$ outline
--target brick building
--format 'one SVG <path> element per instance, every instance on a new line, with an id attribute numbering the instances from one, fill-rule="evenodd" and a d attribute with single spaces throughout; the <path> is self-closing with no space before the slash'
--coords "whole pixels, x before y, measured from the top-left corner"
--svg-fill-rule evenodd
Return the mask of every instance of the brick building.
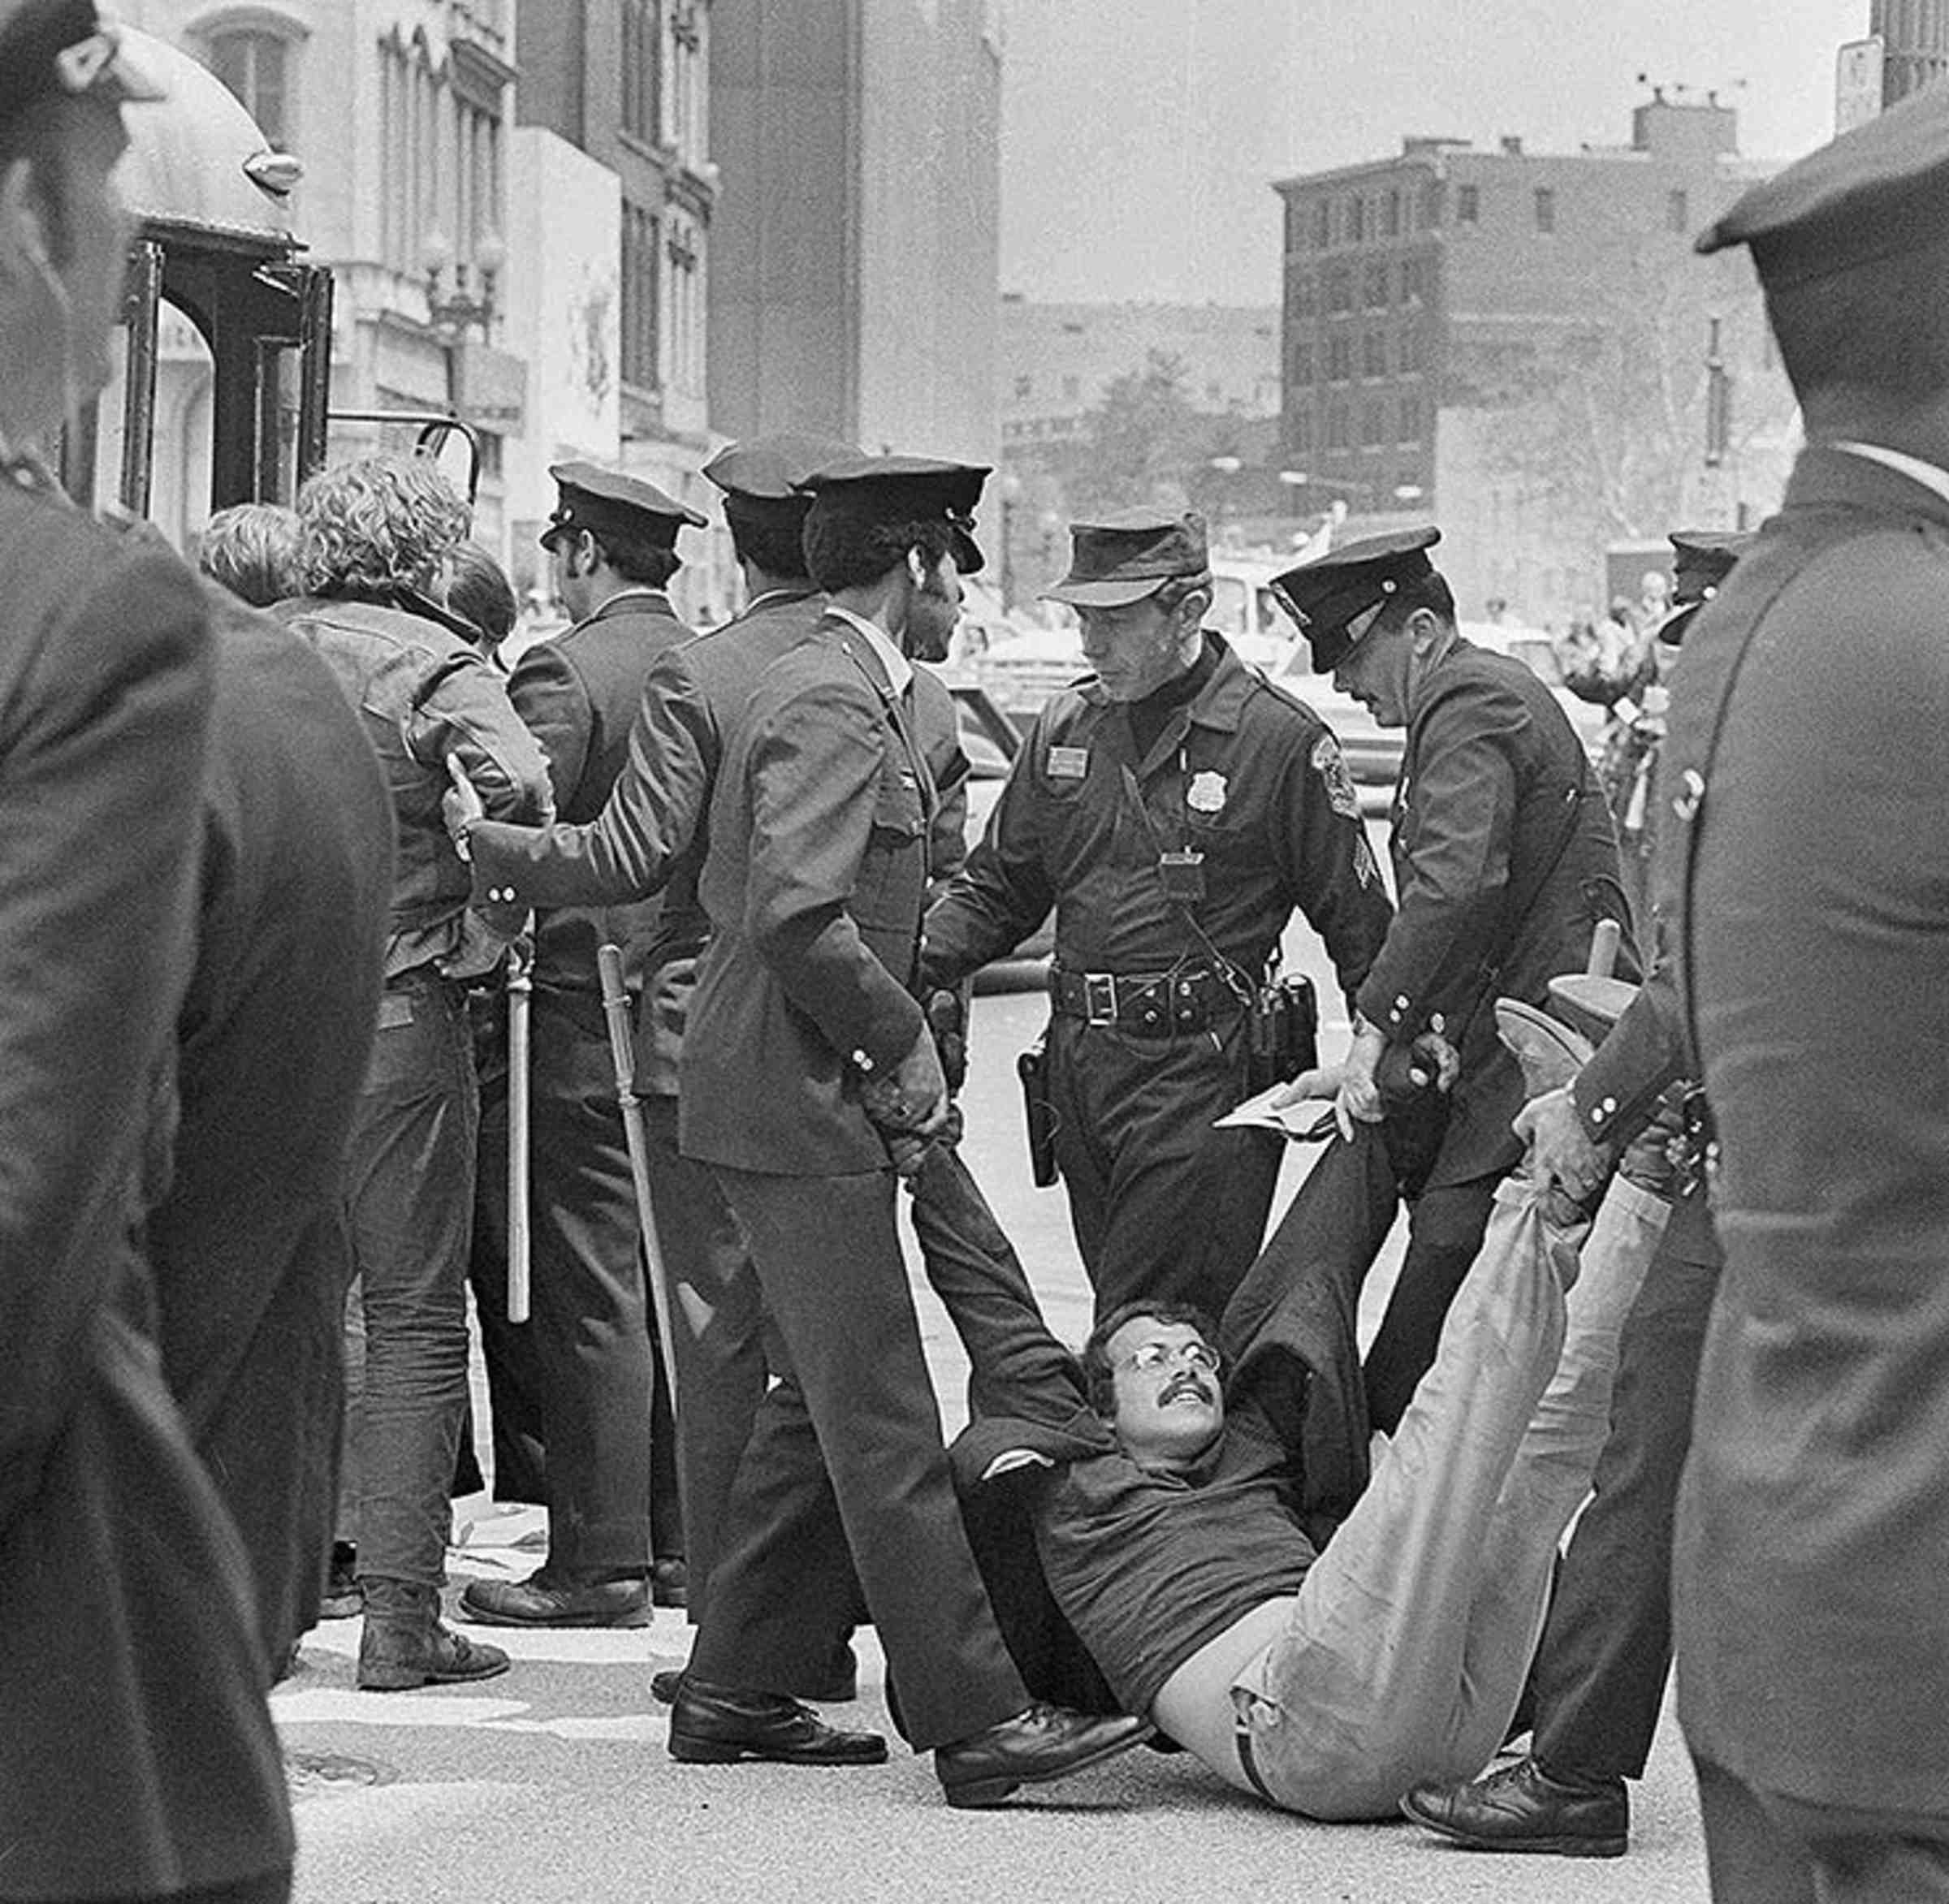
<path id="1" fill-rule="evenodd" d="M 1446 561 L 1467 614 L 1497 596 L 1526 620 L 1556 622 L 1597 608 L 1605 546 L 1662 534 L 1679 520 L 1729 520 L 1770 506 L 1777 495 L 1792 403 L 1771 356 L 1756 286 L 1743 256 L 1697 260 L 1692 238 L 1770 166 L 1740 157 L 1731 109 L 1657 95 L 1635 110 L 1629 145 L 1533 154 L 1513 138 L 1489 150 L 1454 140 L 1411 136 L 1394 158 L 1280 182 L 1286 213 L 1281 454 L 1315 502 L 1339 497 L 1364 517 L 1394 510 L 1443 524 Z M 1723 468 L 1705 469 L 1706 357 L 1713 319 L 1743 421 Z"/>

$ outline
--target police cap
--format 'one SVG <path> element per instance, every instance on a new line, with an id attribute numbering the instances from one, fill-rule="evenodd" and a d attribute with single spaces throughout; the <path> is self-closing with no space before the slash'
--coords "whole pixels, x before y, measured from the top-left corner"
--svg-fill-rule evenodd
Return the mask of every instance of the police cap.
<path id="1" fill-rule="evenodd" d="M 1439 529 L 1430 526 L 1355 541 L 1282 573 L 1271 583 L 1272 592 L 1294 620 L 1311 647 L 1314 672 L 1328 673 L 1338 666 L 1372 624 L 1374 611 L 1385 606 L 1403 586 L 1436 573 L 1425 552 L 1441 539 Z"/>
<path id="2" fill-rule="evenodd" d="M 1865 123 L 1841 136 L 1745 193 L 1696 240 L 1696 249 L 1706 254 L 1741 244 L 1750 247 L 1760 278 L 1769 290 L 1805 283 L 1949 239 L 1949 89 L 1926 87 Z"/>
<path id="3" fill-rule="evenodd" d="M 165 97 L 164 90 L 129 57 L 119 32 L 102 20 L 93 0 L 0 0 L 0 123 L 9 120 L 32 103 L 52 96 L 89 97 L 109 104 L 158 101 Z"/>
<path id="4" fill-rule="evenodd" d="M 737 496 L 762 502 L 795 502 L 802 507 L 810 499 L 803 485 L 819 471 L 861 455 L 856 447 L 832 439 L 781 433 L 729 443 L 703 466 L 702 473 L 728 496 Z"/>
<path id="5" fill-rule="evenodd" d="M 1669 538 L 1675 551 L 1673 568 L 1673 607 L 1653 630 L 1653 639 L 1670 647 L 1681 646 L 1691 623 L 1757 538 L 1754 532 L 1673 531 Z"/>
<path id="6" fill-rule="evenodd" d="M 1177 514 L 1151 509 L 1134 509 L 1111 514 L 1095 521 L 1078 521 L 1070 525 L 1074 552 L 1069 573 L 1046 592 L 1048 598 L 1081 607 L 1116 607 L 1146 598 L 1172 581 L 1208 581 L 1211 574 L 1205 522 L 1196 512 Z"/>
<path id="7" fill-rule="evenodd" d="M 873 456 L 855 452 L 825 464 L 804 478 L 800 486 L 813 493 L 812 516 L 828 512 L 864 524 L 897 525 L 940 520 L 949 523 L 953 532 L 953 550 L 957 568 L 963 573 L 977 572 L 985 560 L 974 538 L 974 514 L 990 467 L 910 455 Z"/>
<path id="8" fill-rule="evenodd" d="M 549 473 L 558 486 L 559 503 L 539 540 L 542 547 L 552 549 L 557 538 L 567 533 L 586 530 L 597 535 L 611 534 L 672 550 L 681 526 L 703 527 L 707 518 L 644 479 L 580 461 L 551 466 Z"/>

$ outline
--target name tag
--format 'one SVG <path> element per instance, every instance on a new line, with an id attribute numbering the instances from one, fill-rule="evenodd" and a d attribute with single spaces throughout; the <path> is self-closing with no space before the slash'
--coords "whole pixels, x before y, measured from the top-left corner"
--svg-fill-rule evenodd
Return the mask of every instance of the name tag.
<path id="1" fill-rule="evenodd" d="M 1080 779 L 1087 777 L 1091 754 L 1088 749 L 1052 745 L 1048 753 L 1047 768 L 1052 779 Z"/>

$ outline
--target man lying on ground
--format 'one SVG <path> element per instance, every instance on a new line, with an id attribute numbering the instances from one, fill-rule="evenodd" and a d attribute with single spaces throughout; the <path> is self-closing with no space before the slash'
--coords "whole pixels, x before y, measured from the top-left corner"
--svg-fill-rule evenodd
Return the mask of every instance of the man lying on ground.
<path id="1" fill-rule="evenodd" d="M 1147 1716 L 1227 1781 L 1283 1807 L 1329 1820 L 1385 1816 L 1417 1781 L 1477 1772 L 1503 1739 L 1530 1665 L 1559 1538 L 1584 1493 L 1607 1431 L 1618 1333 L 1666 1212 L 1662 1201 L 1620 1180 L 1588 1235 L 1558 1228 L 1523 1177 L 1502 1187 L 1486 1241 L 1447 1319 L 1437 1358 L 1363 1489 L 1366 1431 L 1352 1336 L 1359 1282 L 1393 1215 L 1391 1184 L 1378 1133 L 1361 1132 L 1323 1158 L 1217 1334 L 1192 1311 L 1139 1302 L 1104 1319 L 1078 1362 L 1049 1335 L 1010 1250 L 952 1151 L 932 1153 L 916 1180 L 915 1223 L 972 1363 L 972 1422 L 953 1451 L 971 1527 L 991 1578 L 1041 1572 L 1059 1613 L 1101 1672 L 1106 1703 Z M 1228 1377 L 1220 1344 L 1238 1354 Z"/>

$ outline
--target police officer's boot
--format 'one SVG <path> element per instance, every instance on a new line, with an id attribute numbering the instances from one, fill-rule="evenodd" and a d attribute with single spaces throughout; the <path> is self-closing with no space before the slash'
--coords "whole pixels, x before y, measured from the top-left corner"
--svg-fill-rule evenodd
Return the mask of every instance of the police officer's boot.
<path id="1" fill-rule="evenodd" d="M 378 1575 L 363 1578 L 365 1617 L 357 1671 L 357 1686 L 364 1690 L 409 1690 L 433 1683 L 464 1682 L 494 1677 L 508 1669 L 509 1656 L 498 1647 L 472 1642 L 441 1625 L 437 1589 Z"/>

